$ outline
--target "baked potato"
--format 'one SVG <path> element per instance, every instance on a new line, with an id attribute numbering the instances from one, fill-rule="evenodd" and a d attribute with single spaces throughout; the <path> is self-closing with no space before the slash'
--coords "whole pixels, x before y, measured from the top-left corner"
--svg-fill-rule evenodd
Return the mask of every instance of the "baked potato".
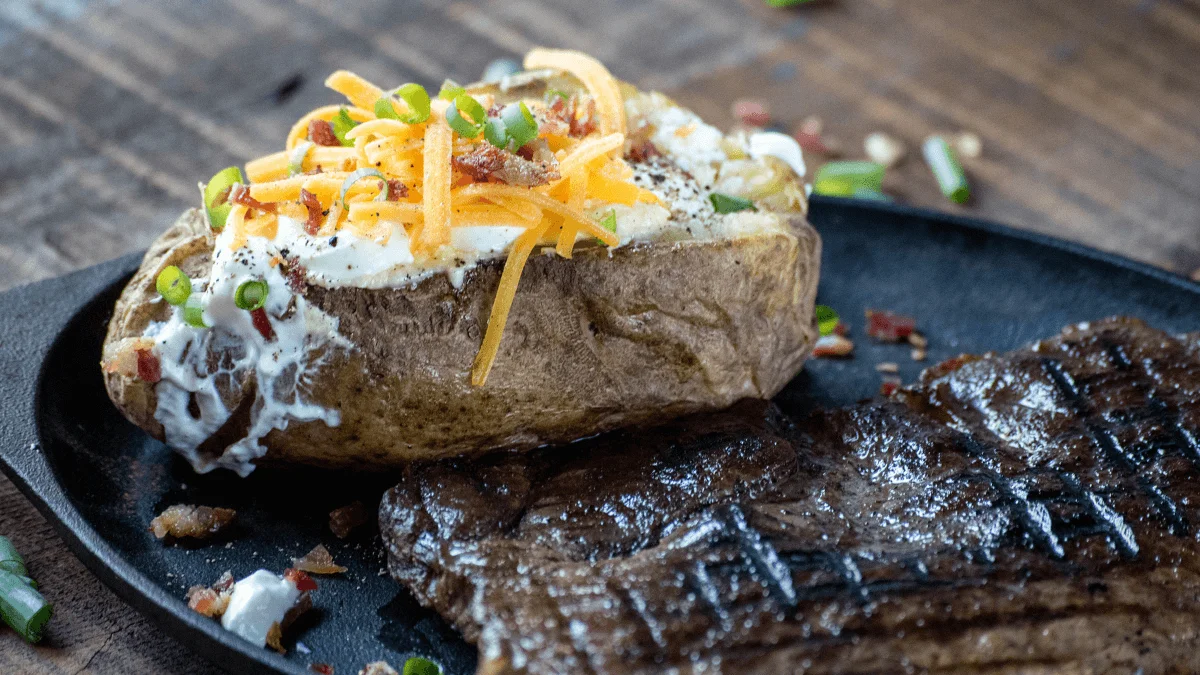
<path id="1" fill-rule="evenodd" d="M 528 73 L 459 89 L 448 83 L 437 100 L 408 90 L 392 96 L 344 72 L 330 77 L 330 85 L 358 105 L 320 109 L 296 125 L 284 153 L 257 160 L 222 193 L 217 175 L 205 191 L 204 209 L 190 209 L 152 245 L 116 305 L 105 342 L 103 368 L 110 397 L 127 418 L 187 457 L 199 472 L 222 466 L 246 475 L 256 464 L 289 462 L 357 468 L 562 443 L 623 426 L 650 424 L 686 413 L 723 408 L 744 397 L 770 398 L 799 371 L 817 336 L 814 307 L 821 242 L 806 220 L 800 151 L 778 134 L 722 134 L 663 96 L 615 82 L 597 63 L 577 53 L 536 50 L 527 59 Z"/>

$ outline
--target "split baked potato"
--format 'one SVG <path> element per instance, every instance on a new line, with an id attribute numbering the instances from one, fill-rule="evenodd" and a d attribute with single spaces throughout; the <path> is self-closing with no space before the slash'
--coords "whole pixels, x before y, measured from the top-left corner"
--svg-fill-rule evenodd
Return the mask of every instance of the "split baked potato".
<path id="1" fill-rule="evenodd" d="M 772 397 L 799 371 L 818 334 L 813 313 L 820 252 L 819 238 L 805 220 L 799 151 L 778 138 L 721 134 L 666 98 L 617 83 L 596 63 L 574 53 L 539 51 L 527 60 L 528 73 L 448 92 L 420 123 L 421 97 L 394 97 L 336 73 L 330 83 L 358 106 L 315 112 L 288 141 L 286 174 L 275 156 L 247 164 L 249 180 L 187 212 L 153 244 L 117 303 L 105 343 L 104 372 L 111 399 L 131 421 L 183 453 L 200 472 L 221 466 L 246 474 L 255 464 L 288 462 L 360 468 L 566 442 L 619 427 L 649 424 L 686 413 L 723 408 L 742 398 Z M 487 126 L 463 95 L 481 102 L 507 129 L 482 129 L 476 139 L 452 118 Z M 345 115 L 362 133 L 335 134 L 341 147 L 320 143 Z M 433 150 L 449 136 L 448 177 Z M 388 110 L 410 120 L 367 126 Z M 571 159 L 580 149 L 593 148 L 585 163 Z M 376 116 L 364 104 L 377 96 Z M 531 119 L 539 135 L 527 138 Z"/>

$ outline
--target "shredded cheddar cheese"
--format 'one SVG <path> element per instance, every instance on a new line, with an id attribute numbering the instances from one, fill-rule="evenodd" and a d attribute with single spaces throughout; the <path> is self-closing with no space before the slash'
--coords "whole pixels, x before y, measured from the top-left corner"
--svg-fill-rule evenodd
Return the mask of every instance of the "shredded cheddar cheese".
<path id="1" fill-rule="evenodd" d="M 576 131 L 573 117 L 569 136 L 561 123 L 538 128 L 536 140 L 557 159 L 555 181 L 530 188 L 467 172 L 457 160 L 479 149 L 485 137 L 466 138 L 451 128 L 446 119 L 449 102 L 432 99 L 429 119 L 413 124 L 374 115 L 375 105 L 387 91 L 351 72 L 340 69 L 329 76 L 325 85 L 344 96 L 346 103 L 319 107 L 300 118 L 288 133 L 283 151 L 255 159 L 245 166 L 250 198 L 274 207 L 263 212 L 236 203 L 227 219 L 232 248 L 244 247 L 249 237 L 277 237 L 279 216 L 306 222 L 310 211 L 301 199 L 302 190 L 314 196 L 322 208 L 315 235 L 328 238 L 343 228 L 384 244 L 393 232 L 404 232 L 418 265 L 453 259 L 452 227 L 519 227 L 525 230 L 510 248 L 481 345 L 469 375 L 472 385 L 484 386 L 496 357 L 523 269 L 532 251 L 540 245 L 553 245 L 558 255 L 571 259 L 577 241 L 597 240 L 612 248 L 620 239 L 591 215 L 607 204 L 658 203 L 658 196 L 634 184 L 632 170 L 619 155 L 626 141 L 626 121 L 620 85 L 599 61 L 575 51 L 535 49 L 525 59 L 526 68 L 550 68 L 569 73 L 581 82 L 595 110 L 597 131 Z M 333 146 L 328 136 L 308 138 L 313 120 L 335 121 L 343 110 L 356 125 L 347 129 L 343 118 L 337 131 L 344 143 Z M 526 100 L 534 115 L 562 115 L 561 108 L 551 109 L 551 101 Z M 490 92 L 476 95 L 485 110 L 496 103 Z M 355 182 L 345 185 L 354 171 L 374 169 L 384 176 L 355 174 Z M 294 150 L 304 141 L 314 142 L 299 157 Z"/>

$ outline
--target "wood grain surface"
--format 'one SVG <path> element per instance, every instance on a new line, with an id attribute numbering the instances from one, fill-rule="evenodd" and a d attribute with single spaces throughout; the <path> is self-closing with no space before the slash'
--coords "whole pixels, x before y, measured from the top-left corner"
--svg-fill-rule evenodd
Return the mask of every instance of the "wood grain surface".
<path id="1" fill-rule="evenodd" d="M 239 0 L 8 0 L 0 5 L 0 269 L 0 289 L 74 270 L 145 246 L 185 207 L 198 203 L 196 184 L 219 168 L 279 149 L 289 125 L 309 108 L 335 100 L 320 84 L 334 68 L 350 68 L 383 85 L 474 78 L 493 58 L 518 56 L 532 45 L 569 46 L 595 53 L 625 80 L 664 90 L 718 124 L 730 124 L 730 101 L 743 97 L 764 100 L 784 128 L 817 114 L 848 157 L 860 157 L 864 135 L 881 129 L 907 141 L 911 151 L 930 132 L 971 130 L 983 138 L 983 156 L 965 162 L 974 190 L 973 202 L 960 210 L 1114 251 L 1185 274 L 1200 266 L 1200 0 L 956 0 L 819 0 L 792 10 L 771 10 L 759 0 L 512 0 L 500 2 L 359 2 Z M 34 508 L 0 477 L 0 533 L 12 537 L 58 610 L 45 643 L 34 649 L 0 629 L 0 673 L 208 673 L 216 671 L 123 604 L 76 561 Z M 910 152 L 910 159 L 889 173 L 884 189 L 904 202 L 949 209 L 924 165 Z"/>

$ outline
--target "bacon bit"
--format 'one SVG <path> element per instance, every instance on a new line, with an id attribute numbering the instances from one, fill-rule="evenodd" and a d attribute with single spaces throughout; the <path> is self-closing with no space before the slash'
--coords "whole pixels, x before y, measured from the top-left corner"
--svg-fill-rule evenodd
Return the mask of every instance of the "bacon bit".
<path id="1" fill-rule="evenodd" d="M 661 156 L 661 152 L 657 148 L 649 139 L 644 139 L 630 145 L 627 155 L 633 162 L 645 162 L 653 158 Z"/>
<path id="2" fill-rule="evenodd" d="M 268 631 L 266 637 L 266 645 L 274 650 L 281 655 L 286 653 L 286 649 L 282 645 L 282 630 L 279 622 L 273 622 Z"/>
<path id="3" fill-rule="evenodd" d="M 316 195 L 302 188 L 300 192 L 300 203 L 308 210 L 308 215 L 304 225 L 304 229 L 307 234 L 311 236 L 315 236 L 319 229 L 323 215 L 323 209 L 319 200 Z"/>
<path id="4" fill-rule="evenodd" d="M 404 183 L 397 179 L 387 179 L 388 189 L 387 201 L 398 201 L 402 198 L 406 198 L 409 193 L 408 187 Z"/>
<path id="5" fill-rule="evenodd" d="M 358 675 L 401 675 L 390 664 L 385 661 L 378 661 L 367 664 L 364 668 L 359 671 Z"/>
<path id="6" fill-rule="evenodd" d="M 161 379 L 161 365 L 159 359 L 149 349 L 136 349 L 137 361 L 137 378 L 148 383 L 158 383 Z"/>
<path id="7" fill-rule="evenodd" d="M 871 310 L 867 309 L 865 315 L 868 323 L 867 334 L 875 339 L 885 342 L 898 342 L 906 340 L 915 330 L 916 320 L 910 317 L 889 312 Z"/>
<path id="8" fill-rule="evenodd" d="M 835 327 L 833 332 L 837 335 L 845 337 L 849 334 L 849 326 L 843 322 L 839 322 Z"/>
<path id="9" fill-rule="evenodd" d="M 308 133 L 309 140 L 318 145 L 325 146 L 341 146 L 341 143 L 334 132 L 332 125 L 329 121 L 317 119 L 313 119 L 309 124 Z"/>
<path id="10" fill-rule="evenodd" d="M 300 571 L 312 574 L 323 575 L 344 573 L 348 568 L 336 564 L 327 548 L 319 544 L 301 558 L 292 560 L 294 568 Z"/>
<path id="11" fill-rule="evenodd" d="M 451 158 L 454 168 L 478 182 L 486 182 L 493 178 L 506 184 L 527 187 L 540 186 L 561 178 L 556 165 L 549 162 L 538 162 L 527 160 L 510 152 L 497 148 L 489 143 L 482 143 L 475 146 L 467 153 Z"/>
<path id="12" fill-rule="evenodd" d="M 589 135 L 598 129 L 595 101 L 589 97 L 582 99 L 579 94 L 574 94 L 567 100 L 557 96 L 547 111 L 547 117 L 552 129 L 558 129 L 565 128 L 569 136 L 579 138 Z"/>
<path id="13" fill-rule="evenodd" d="M 228 203 L 233 186 L 232 185 L 225 188 L 217 194 L 213 201 L 213 206 Z"/>
<path id="14" fill-rule="evenodd" d="M 812 354 L 815 357 L 848 357 L 853 351 L 854 347 L 854 343 L 845 337 L 835 334 L 831 334 L 819 338 L 814 347 Z"/>
<path id="15" fill-rule="evenodd" d="M 353 530 L 366 523 L 369 517 L 369 513 L 362 501 L 355 501 L 350 504 L 336 509 L 329 514 L 329 525 L 331 532 L 340 539 L 344 539 L 351 535 Z"/>
<path id="16" fill-rule="evenodd" d="M 768 108 L 765 103 L 758 101 L 745 99 L 736 101 L 732 105 L 732 112 L 734 117 L 744 125 L 754 127 L 766 127 L 770 122 L 770 114 Z"/>
<path id="17" fill-rule="evenodd" d="M 163 539 L 169 535 L 175 538 L 189 537 L 199 539 L 207 539 L 218 533 L 232 522 L 236 515 L 236 511 L 228 508 L 176 504 L 169 507 L 151 521 L 148 529 L 153 532 L 157 539 Z"/>
<path id="18" fill-rule="evenodd" d="M 833 140 L 824 138 L 822 134 L 823 126 L 822 120 L 817 117 L 808 117 L 793 131 L 793 136 L 803 150 L 829 157 L 839 154 L 836 145 Z"/>
<path id="19" fill-rule="evenodd" d="M 307 289 L 307 283 L 306 279 L 307 271 L 305 267 L 299 263 L 297 259 L 291 259 L 286 261 L 285 274 L 285 281 L 289 288 L 297 295 L 303 295 Z"/>
<path id="20" fill-rule="evenodd" d="M 232 589 L 235 582 L 230 571 L 226 571 L 211 587 L 200 585 L 192 586 L 186 593 L 189 608 L 207 617 L 213 618 L 221 616 L 227 608 L 229 600 L 232 594 Z"/>
<path id="21" fill-rule="evenodd" d="M 314 663 L 310 665 L 310 670 L 321 675 L 334 675 L 334 667 L 328 664 L 320 663 Z"/>
<path id="22" fill-rule="evenodd" d="M 880 392 L 881 395 L 887 397 L 892 395 L 900 388 L 900 384 L 901 383 L 889 380 L 885 380 L 881 385 Z"/>
<path id="23" fill-rule="evenodd" d="M 275 338 L 275 334 L 265 309 L 260 307 L 251 312 L 252 323 L 254 327 L 264 338 L 268 342 L 272 342 Z"/>
<path id="24" fill-rule="evenodd" d="M 249 187 L 243 184 L 239 183 L 232 186 L 228 197 L 230 202 L 242 205 L 265 212 L 275 213 L 277 206 L 273 203 L 263 203 L 251 197 Z"/>
<path id="25" fill-rule="evenodd" d="M 307 574 L 303 571 L 293 568 L 289 568 L 283 573 L 283 577 L 294 584 L 298 590 L 302 592 L 315 591 L 318 587 L 317 583 Z"/>

